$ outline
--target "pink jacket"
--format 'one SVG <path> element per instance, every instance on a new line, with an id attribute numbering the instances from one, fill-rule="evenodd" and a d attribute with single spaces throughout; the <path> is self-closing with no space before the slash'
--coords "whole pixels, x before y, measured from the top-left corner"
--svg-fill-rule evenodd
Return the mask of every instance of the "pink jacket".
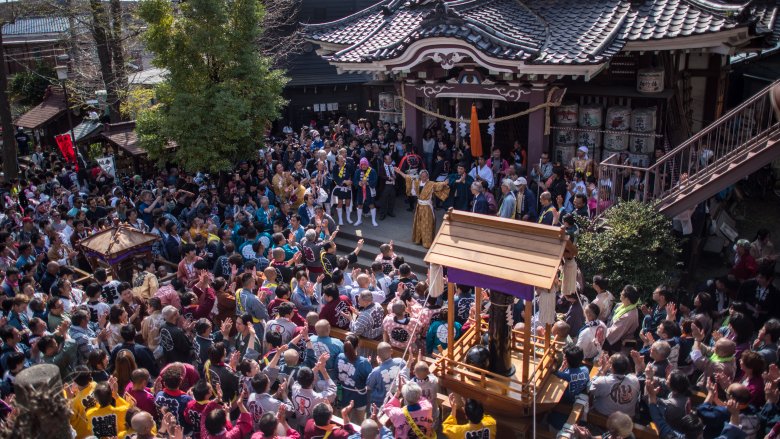
<path id="1" fill-rule="evenodd" d="M 382 409 L 389 418 L 395 429 L 395 437 L 409 437 L 411 428 L 405 416 L 404 411 L 397 397 L 394 396 Z M 419 407 L 414 410 L 409 409 L 409 413 L 412 419 L 424 434 L 429 435 L 434 431 L 433 426 L 432 405 L 427 399 L 422 398 L 418 405 Z"/>
<path id="2" fill-rule="evenodd" d="M 289 427 L 285 435 L 285 436 L 274 435 L 273 437 L 269 437 L 265 436 L 263 432 L 259 431 L 254 433 L 251 437 L 251 439 L 300 439 L 300 434 L 295 430 Z"/>

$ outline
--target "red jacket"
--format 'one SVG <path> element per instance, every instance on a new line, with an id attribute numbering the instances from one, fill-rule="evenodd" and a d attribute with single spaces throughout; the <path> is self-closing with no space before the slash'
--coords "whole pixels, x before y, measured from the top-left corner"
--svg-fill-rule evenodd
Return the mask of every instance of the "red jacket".
<path id="1" fill-rule="evenodd" d="M 276 297 L 268 305 L 268 312 L 271 319 L 275 319 L 278 310 L 277 308 L 283 303 L 287 302 L 293 305 L 293 313 L 290 317 L 290 320 L 298 326 L 305 326 L 307 325 L 306 321 L 299 313 L 293 302 L 288 300 Z"/>
<path id="2" fill-rule="evenodd" d="M 216 401 L 211 401 L 206 405 L 201 414 L 201 423 L 200 425 L 201 439 L 242 439 L 248 434 L 252 432 L 253 428 L 252 418 L 250 413 L 241 413 L 235 425 L 227 424 L 225 429 L 220 435 L 213 435 L 208 432 L 205 426 L 207 415 L 213 410 L 221 407 L 221 404 Z"/>

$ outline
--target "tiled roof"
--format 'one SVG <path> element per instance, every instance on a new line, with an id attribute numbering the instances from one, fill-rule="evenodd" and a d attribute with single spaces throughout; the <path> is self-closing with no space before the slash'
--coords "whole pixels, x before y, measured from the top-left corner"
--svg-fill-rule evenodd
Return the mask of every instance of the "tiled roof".
<path id="1" fill-rule="evenodd" d="M 146 150 L 141 147 L 138 142 L 138 138 L 135 130 L 136 124 L 134 120 L 129 122 L 124 122 L 107 125 L 109 124 L 104 125 L 104 130 L 101 134 L 107 141 L 126 151 L 129 154 L 133 156 L 137 156 L 146 154 Z"/>
<path id="2" fill-rule="evenodd" d="M 67 18 L 63 17 L 39 17 L 35 18 L 20 18 L 11 23 L 4 24 L 2 27 L 2 32 L 4 36 L 16 36 L 36 34 L 50 34 L 67 32 L 69 28 Z"/>
<path id="3" fill-rule="evenodd" d="M 31 129 L 35 129 L 46 124 L 66 111 L 67 107 L 62 88 L 50 86 L 47 90 L 43 101 L 38 105 L 17 119 L 14 123 L 15 126 Z"/>
<path id="4" fill-rule="evenodd" d="M 384 0 L 367 9 L 334 22 L 304 26 L 308 40 L 336 46 L 341 49 L 329 57 L 330 62 L 347 63 L 366 63 L 397 58 L 414 42 L 427 38 L 446 37 L 463 40 L 493 58 L 522 61 L 528 64 L 601 64 L 621 50 L 627 42 L 655 40 L 712 33 L 747 26 L 758 35 L 772 34 L 777 22 L 778 7 L 775 1 L 761 0 L 750 1 L 747 7 L 719 0 L 489 0 Z"/>

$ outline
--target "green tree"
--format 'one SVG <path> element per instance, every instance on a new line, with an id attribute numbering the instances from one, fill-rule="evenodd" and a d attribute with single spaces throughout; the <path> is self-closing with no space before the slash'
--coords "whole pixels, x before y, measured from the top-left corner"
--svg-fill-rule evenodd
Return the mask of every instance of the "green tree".
<path id="1" fill-rule="evenodd" d="M 26 106 L 33 106 L 38 104 L 43 101 L 44 94 L 48 86 L 56 82 L 56 73 L 53 68 L 43 65 L 40 63 L 32 70 L 25 70 L 13 76 L 10 86 L 11 94 L 18 99 L 19 104 Z"/>
<path id="2" fill-rule="evenodd" d="M 139 16 L 148 23 L 145 39 L 148 47 L 155 55 L 154 64 L 169 71 L 165 81 L 156 88 L 157 105 L 138 114 L 137 128 L 141 145 L 146 148 L 151 158 L 160 160 L 169 142 L 176 142 L 175 161 L 188 170 L 205 169 L 211 171 L 227 170 L 239 159 L 253 156 L 262 144 L 267 127 L 278 115 L 285 102 L 281 95 L 286 80 L 282 71 L 272 69 L 270 60 L 261 54 L 256 43 L 262 32 L 261 26 L 264 10 L 260 0 L 191 0 L 181 3 L 176 15 L 170 0 L 142 0 L 139 6 Z"/>
<path id="3" fill-rule="evenodd" d="M 607 210 L 602 217 L 592 221 L 584 220 L 582 231 L 577 241 L 579 252 L 577 259 L 586 280 L 597 274 L 608 276 L 614 288 L 620 288 L 627 284 L 633 284 L 645 295 L 649 295 L 656 286 L 672 281 L 676 274 L 676 257 L 679 252 L 678 242 L 673 235 L 670 219 L 655 210 L 653 204 L 632 201 L 619 204 Z"/>

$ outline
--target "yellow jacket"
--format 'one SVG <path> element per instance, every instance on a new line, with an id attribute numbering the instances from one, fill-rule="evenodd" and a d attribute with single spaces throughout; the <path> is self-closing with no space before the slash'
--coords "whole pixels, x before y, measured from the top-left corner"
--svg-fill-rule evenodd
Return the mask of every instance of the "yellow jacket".
<path id="1" fill-rule="evenodd" d="M 92 394 L 95 388 L 97 383 L 93 381 L 88 384 L 88 386 L 80 390 L 71 401 L 72 413 L 70 420 L 71 425 L 76 432 L 76 439 L 83 439 L 91 435 L 91 431 L 87 424 L 86 414 L 87 410 L 97 406 L 97 402 Z"/>
<path id="2" fill-rule="evenodd" d="M 481 423 L 477 424 L 458 424 L 454 416 L 450 415 L 442 424 L 442 430 L 446 437 L 452 439 L 465 439 L 468 432 L 470 437 L 477 437 L 481 439 L 492 439 L 496 438 L 496 423 L 495 419 L 488 415 L 484 415 Z"/>
<path id="3" fill-rule="evenodd" d="M 86 411 L 87 424 L 91 434 L 99 438 L 113 437 L 124 438 L 127 431 L 126 414 L 131 405 L 121 397 L 115 396 L 116 406 L 109 405 L 105 407 L 96 406 Z"/>

